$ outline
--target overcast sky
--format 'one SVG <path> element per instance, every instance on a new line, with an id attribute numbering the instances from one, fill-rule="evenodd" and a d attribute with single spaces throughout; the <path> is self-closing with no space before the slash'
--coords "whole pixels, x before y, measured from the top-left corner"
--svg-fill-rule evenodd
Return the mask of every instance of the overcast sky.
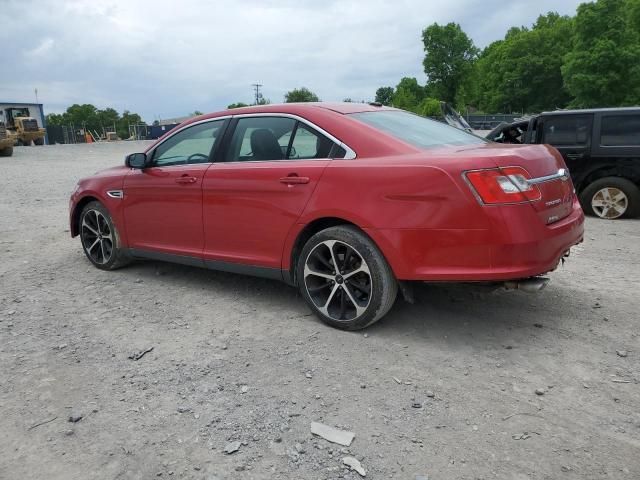
<path id="1" fill-rule="evenodd" d="M 219 110 L 236 101 L 252 102 L 252 83 L 261 83 L 264 96 L 274 102 L 281 102 L 285 92 L 295 87 L 307 86 L 323 100 L 334 101 L 346 98 L 372 100 L 378 86 L 394 86 L 402 76 L 415 76 L 424 84 L 422 29 L 434 22 L 458 22 L 479 48 L 501 38 L 511 26 L 531 25 L 540 14 L 551 10 L 573 15 L 580 0 L 394 0 L 244 0 L 0 0 L 0 66 L 0 101 L 35 101 L 35 87 L 47 113 L 61 112 L 74 103 L 91 103 L 100 108 L 113 107 L 120 111 L 126 109 L 140 113 L 146 121 L 181 116 L 197 109 L 205 112 Z"/>

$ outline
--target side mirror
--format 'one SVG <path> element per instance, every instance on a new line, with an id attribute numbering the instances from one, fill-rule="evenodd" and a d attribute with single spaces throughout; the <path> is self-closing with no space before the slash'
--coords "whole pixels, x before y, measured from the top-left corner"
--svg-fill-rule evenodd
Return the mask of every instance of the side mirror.
<path id="1" fill-rule="evenodd" d="M 132 153 L 134 154 L 127 155 L 125 159 L 125 165 L 130 168 L 139 169 L 144 169 L 147 165 L 147 157 L 145 153 Z"/>

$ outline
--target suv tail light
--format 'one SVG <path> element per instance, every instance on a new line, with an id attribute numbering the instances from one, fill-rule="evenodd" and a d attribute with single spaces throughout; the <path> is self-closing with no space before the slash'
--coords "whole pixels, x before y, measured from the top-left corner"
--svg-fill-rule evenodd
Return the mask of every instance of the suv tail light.
<path id="1" fill-rule="evenodd" d="M 542 197 L 541 193 L 537 186 L 529 184 L 528 181 L 531 177 L 527 171 L 521 167 L 505 167 L 500 168 L 470 171 L 463 173 L 482 204 L 498 204 L 521 203 L 532 202 L 538 200 Z"/>

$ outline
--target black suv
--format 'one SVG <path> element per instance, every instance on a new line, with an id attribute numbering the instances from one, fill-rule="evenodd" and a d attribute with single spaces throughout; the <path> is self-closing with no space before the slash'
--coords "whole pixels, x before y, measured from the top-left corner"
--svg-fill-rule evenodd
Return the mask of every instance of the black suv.
<path id="1" fill-rule="evenodd" d="M 577 192 L 585 212 L 606 219 L 640 217 L 640 107 L 580 110 L 573 110 L 546 112 L 508 124 L 503 123 L 490 132 L 485 138 L 502 143 L 533 143 L 550 144 L 560 151 L 568 167 Z"/>

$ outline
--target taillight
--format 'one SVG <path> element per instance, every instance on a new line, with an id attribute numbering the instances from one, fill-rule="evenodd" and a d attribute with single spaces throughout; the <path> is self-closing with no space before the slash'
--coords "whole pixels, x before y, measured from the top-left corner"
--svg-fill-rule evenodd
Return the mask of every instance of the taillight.
<path id="1" fill-rule="evenodd" d="M 495 204 L 524 203 L 539 200 L 542 196 L 540 190 L 534 185 L 529 184 L 528 181 L 531 177 L 527 171 L 521 167 L 504 167 L 502 168 L 479 170 L 465 172 L 466 177 L 475 192 L 483 204 Z"/>

